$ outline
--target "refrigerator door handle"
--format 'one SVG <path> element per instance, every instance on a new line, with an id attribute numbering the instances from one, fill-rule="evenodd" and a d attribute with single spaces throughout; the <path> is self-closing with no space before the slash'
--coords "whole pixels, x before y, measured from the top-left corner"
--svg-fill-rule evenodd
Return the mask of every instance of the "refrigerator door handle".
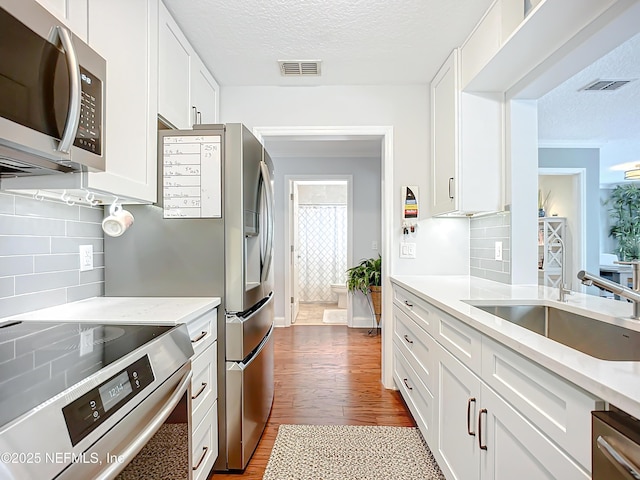
<path id="1" fill-rule="evenodd" d="M 274 196 L 272 190 L 271 176 L 266 162 L 262 161 L 260 163 L 262 182 L 265 188 L 266 204 L 266 212 L 267 220 L 266 224 L 267 230 L 265 250 L 265 257 L 262 272 L 261 279 L 264 283 L 268 277 L 271 267 L 273 252 L 274 223 L 273 214 L 273 202 Z"/>

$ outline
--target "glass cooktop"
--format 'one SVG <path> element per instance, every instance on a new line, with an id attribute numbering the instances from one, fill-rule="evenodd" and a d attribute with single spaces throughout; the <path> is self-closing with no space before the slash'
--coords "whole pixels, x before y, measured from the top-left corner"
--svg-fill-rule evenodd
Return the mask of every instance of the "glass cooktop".
<path id="1" fill-rule="evenodd" d="M 6 322 L 0 325 L 0 428 L 6 424 L 72 386 L 173 328 L 172 326 L 128 325 L 108 325 L 85 323 Z"/>

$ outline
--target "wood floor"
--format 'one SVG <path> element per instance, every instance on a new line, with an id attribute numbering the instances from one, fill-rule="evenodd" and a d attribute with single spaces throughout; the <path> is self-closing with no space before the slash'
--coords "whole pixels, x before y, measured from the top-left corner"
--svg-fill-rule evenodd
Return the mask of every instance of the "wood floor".
<path id="1" fill-rule="evenodd" d="M 258 480 L 262 478 L 280 424 L 330 424 L 416 426 L 398 392 L 385 389 L 382 385 L 380 367 L 381 335 L 369 336 L 366 329 L 356 329 L 343 326 L 310 326 L 275 329 L 275 398 L 270 418 L 260 444 L 244 473 L 227 474 L 217 473 L 211 477 L 216 480 L 229 479 L 245 479 Z"/>

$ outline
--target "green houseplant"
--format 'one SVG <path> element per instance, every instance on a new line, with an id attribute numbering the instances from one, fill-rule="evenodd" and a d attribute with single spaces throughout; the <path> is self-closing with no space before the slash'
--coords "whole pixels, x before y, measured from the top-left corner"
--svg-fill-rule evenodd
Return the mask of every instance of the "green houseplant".
<path id="1" fill-rule="evenodd" d="M 615 252 L 621 260 L 626 261 L 632 260 L 640 258 L 640 187 L 632 182 L 628 184 L 619 185 L 614 188 L 609 198 L 605 203 L 610 206 L 609 211 L 614 222 L 608 235 L 616 239 L 618 245 Z"/>
<path id="2" fill-rule="evenodd" d="M 381 272 L 381 257 L 379 254 L 377 258 L 370 258 L 361 260 L 359 264 L 347 270 L 347 290 L 352 293 L 360 291 L 369 299 L 373 314 L 378 325 L 379 325 L 381 313 L 381 283 L 382 279 Z"/>

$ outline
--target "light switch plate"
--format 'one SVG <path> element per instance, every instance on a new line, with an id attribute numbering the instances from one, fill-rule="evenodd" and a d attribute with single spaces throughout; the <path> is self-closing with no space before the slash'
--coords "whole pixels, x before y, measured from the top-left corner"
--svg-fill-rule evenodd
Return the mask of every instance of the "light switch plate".
<path id="1" fill-rule="evenodd" d="M 401 242 L 400 245 L 400 258 L 415 259 L 416 257 L 416 243 L 409 243 Z"/>
<path id="2" fill-rule="evenodd" d="M 93 245 L 79 245 L 80 265 L 80 271 L 88 271 L 94 269 L 93 262 Z"/>

